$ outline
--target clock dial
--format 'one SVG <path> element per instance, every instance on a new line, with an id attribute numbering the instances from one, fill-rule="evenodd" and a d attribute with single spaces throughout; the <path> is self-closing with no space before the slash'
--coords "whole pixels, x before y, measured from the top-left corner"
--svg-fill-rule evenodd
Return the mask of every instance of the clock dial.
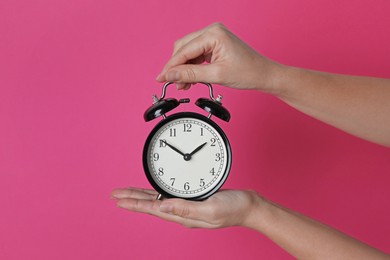
<path id="1" fill-rule="evenodd" d="M 222 130 L 213 122 L 207 118 L 201 115 L 193 113 L 178 113 L 162 121 L 152 132 L 147 140 L 144 152 L 144 167 L 149 180 L 157 190 L 169 196 L 185 198 L 204 198 L 218 190 L 222 185 L 226 178 L 230 169 L 231 155 L 230 146 Z"/>

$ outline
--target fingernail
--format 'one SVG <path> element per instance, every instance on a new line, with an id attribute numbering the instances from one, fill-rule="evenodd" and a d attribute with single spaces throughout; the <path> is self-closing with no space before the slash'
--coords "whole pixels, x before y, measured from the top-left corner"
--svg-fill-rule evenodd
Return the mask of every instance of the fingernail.
<path id="1" fill-rule="evenodd" d="M 166 76 L 166 80 L 172 82 L 178 81 L 180 79 L 180 75 L 178 71 L 176 70 L 171 70 L 173 71 L 169 71 Z"/>
<path id="2" fill-rule="evenodd" d="M 113 199 L 118 199 L 117 195 L 113 192 L 110 194 L 110 198 Z"/>
<path id="3" fill-rule="evenodd" d="M 156 81 L 161 81 L 162 80 L 161 77 L 162 76 L 161 73 L 156 77 Z"/>
<path id="4" fill-rule="evenodd" d="M 160 211 L 166 213 L 172 213 L 173 211 L 173 205 L 165 203 L 162 203 L 160 206 Z"/>

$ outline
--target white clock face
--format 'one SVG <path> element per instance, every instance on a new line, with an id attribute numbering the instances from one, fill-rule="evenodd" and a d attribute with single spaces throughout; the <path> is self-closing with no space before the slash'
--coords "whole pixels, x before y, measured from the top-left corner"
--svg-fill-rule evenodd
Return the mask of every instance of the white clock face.
<path id="1" fill-rule="evenodd" d="M 150 176 L 158 187 L 167 193 L 175 197 L 188 198 L 200 197 L 218 190 L 225 180 L 230 169 L 231 153 L 229 144 L 224 134 L 208 123 L 203 119 L 186 116 L 177 118 L 173 120 L 169 120 L 155 131 L 151 137 L 144 155 L 147 161 L 147 166 Z"/>

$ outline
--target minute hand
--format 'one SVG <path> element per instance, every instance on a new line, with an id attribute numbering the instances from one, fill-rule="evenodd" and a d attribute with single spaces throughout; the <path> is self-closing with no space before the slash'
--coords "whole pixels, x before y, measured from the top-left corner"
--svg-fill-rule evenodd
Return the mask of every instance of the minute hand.
<path id="1" fill-rule="evenodd" d="M 175 147 L 171 145 L 165 141 L 163 142 L 173 150 L 180 154 L 180 155 L 184 156 L 185 154 Z"/>
<path id="2" fill-rule="evenodd" d="M 201 149 L 208 143 L 206 142 L 202 144 L 195 149 L 190 153 L 191 157 L 193 155 Z"/>

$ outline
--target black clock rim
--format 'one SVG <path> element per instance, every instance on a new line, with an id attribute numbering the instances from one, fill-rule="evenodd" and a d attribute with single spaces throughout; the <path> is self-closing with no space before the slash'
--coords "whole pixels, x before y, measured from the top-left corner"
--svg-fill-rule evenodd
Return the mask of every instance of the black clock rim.
<path id="1" fill-rule="evenodd" d="M 227 179 L 230 172 L 232 161 L 232 155 L 230 143 L 226 135 L 222 129 L 213 121 L 205 116 L 192 112 L 180 112 L 171 115 L 160 121 L 152 130 L 149 134 L 145 142 L 143 152 L 143 164 L 144 172 L 149 182 L 156 191 L 160 193 L 163 197 L 168 198 L 179 198 L 189 200 L 194 200 L 198 201 L 206 199 L 218 191 L 223 185 Z M 192 197 L 186 198 L 175 196 L 169 193 L 164 190 L 156 183 L 151 174 L 149 170 L 148 163 L 148 151 L 149 145 L 153 137 L 158 130 L 164 125 L 176 119 L 184 118 L 187 117 L 198 119 L 204 121 L 212 126 L 221 136 L 226 146 L 227 153 L 226 157 L 227 161 L 227 165 L 223 174 L 223 178 L 219 181 L 215 187 L 208 192 L 199 196 Z"/>

